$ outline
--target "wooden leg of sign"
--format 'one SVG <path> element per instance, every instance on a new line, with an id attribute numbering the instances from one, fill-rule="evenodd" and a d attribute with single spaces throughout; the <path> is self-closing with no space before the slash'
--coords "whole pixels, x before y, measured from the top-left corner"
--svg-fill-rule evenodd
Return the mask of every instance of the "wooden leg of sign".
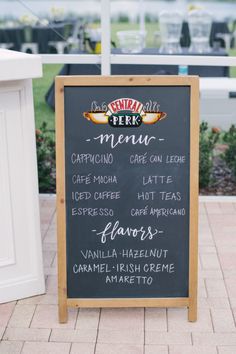
<path id="1" fill-rule="evenodd" d="M 59 322 L 62 323 L 66 323 L 68 319 L 68 311 L 66 302 L 66 298 L 65 301 L 61 299 L 59 299 Z"/>
<path id="2" fill-rule="evenodd" d="M 190 303 L 188 309 L 188 321 L 193 322 L 197 321 L 197 300 L 195 299 L 190 299 Z"/>

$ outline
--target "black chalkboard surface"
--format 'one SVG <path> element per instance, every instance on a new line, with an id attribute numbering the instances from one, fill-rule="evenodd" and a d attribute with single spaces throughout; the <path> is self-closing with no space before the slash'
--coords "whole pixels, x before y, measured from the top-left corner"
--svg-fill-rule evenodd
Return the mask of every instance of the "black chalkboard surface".
<path id="1" fill-rule="evenodd" d="M 59 310 L 61 323 L 66 319 L 65 310 L 66 306 L 188 306 L 192 311 L 189 315 L 190 320 L 196 320 L 197 215 L 198 97 L 198 79 L 194 77 L 71 77 L 57 78 L 57 159 L 59 274 Z"/>

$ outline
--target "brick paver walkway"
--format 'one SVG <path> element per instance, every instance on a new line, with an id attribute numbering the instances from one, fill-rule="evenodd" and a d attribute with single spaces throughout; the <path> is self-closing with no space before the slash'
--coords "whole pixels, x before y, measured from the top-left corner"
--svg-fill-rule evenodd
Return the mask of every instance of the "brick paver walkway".
<path id="1" fill-rule="evenodd" d="M 227 202 L 223 203 L 209 202 L 200 204 L 199 253 L 199 300 L 198 321 L 194 323 L 188 323 L 186 309 L 101 309 L 70 309 L 68 323 L 63 325 L 58 323 L 57 312 L 57 274 L 55 208 L 55 198 L 41 197 L 40 202 L 45 274 L 46 279 L 47 293 L 44 295 L 0 305 L 0 354 L 117 354 L 236 354 L 236 329 L 235 325 L 236 315 L 236 203 Z"/>

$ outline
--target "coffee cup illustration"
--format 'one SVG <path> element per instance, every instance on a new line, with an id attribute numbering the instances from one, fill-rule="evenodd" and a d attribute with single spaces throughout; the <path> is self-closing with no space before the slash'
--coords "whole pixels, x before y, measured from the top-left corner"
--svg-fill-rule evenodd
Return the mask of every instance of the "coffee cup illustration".
<path id="1" fill-rule="evenodd" d="M 93 122 L 93 123 L 98 124 L 107 124 L 108 122 L 108 117 L 105 112 L 99 111 L 94 111 L 96 112 L 90 111 L 88 112 L 84 112 L 83 114 L 86 119 Z"/>
<path id="2" fill-rule="evenodd" d="M 145 112 L 143 116 L 142 117 L 142 122 L 145 124 L 153 124 L 165 118 L 168 115 L 164 112 Z"/>

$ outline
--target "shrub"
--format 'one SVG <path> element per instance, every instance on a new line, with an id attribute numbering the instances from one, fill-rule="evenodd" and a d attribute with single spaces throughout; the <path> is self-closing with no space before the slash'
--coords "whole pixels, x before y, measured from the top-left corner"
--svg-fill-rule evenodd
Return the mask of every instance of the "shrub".
<path id="1" fill-rule="evenodd" d="M 228 147 L 222 156 L 228 166 L 232 171 L 235 177 L 236 177 L 236 129 L 235 125 L 232 125 L 229 130 L 229 131 L 224 133 L 223 137 L 223 141 L 228 145 Z"/>
<path id="2" fill-rule="evenodd" d="M 213 150 L 219 138 L 220 131 L 216 128 L 212 128 L 210 132 L 208 128 L 208 123 L 204 122 L 203 121 L 200 125 L 200 136 L 199 147 L 200 151 L 199 162 L 199 184 L 200 188 L 204 188 L 206 187 L 210 184 L 211 180 L 211 173 L 213 165 L 213 160 L 212 162 L 213 154 Z"/>
<path id="3" fill-rule="evenodd" d="M 38 172 L 39 186 L 39 193 L 54 193 L 56 188 L 55 185 L 56 178 L 55 173 L 56 169 L 55 154 L 55 143 L 51 135 L 47 129 L 47 123 L 44 122 L 40 128 L 36 130 L 36 135 L 37 157 Z"/>
<path id="4" fill-rule="evenodd" d="M 128 15 L 124 13 L 122 13 L 118 14 L 118 16 L 117 21 L 121 23 L 128 23 L 129 21 L 130 20 Z"/>

